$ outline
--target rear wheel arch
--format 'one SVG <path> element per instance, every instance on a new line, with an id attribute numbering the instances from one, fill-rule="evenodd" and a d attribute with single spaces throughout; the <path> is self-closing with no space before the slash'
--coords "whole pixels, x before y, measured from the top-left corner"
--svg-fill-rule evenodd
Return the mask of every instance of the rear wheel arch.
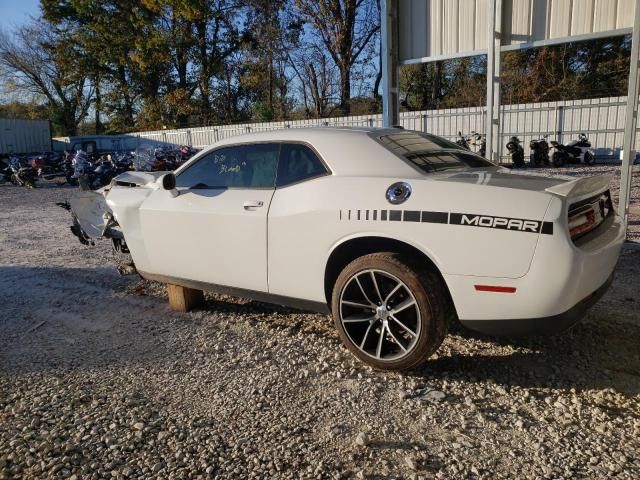
<path id="1" fill-rule="evenodd" d="M 418 248 L 404 241 L 388 237 L 374 236 L 363 236 L 346 240 L 335 247 L 331 253 L 326 263 L 324 281 L 325 297 L 330 308 L 333 290 L 336 280 L 344 268 L 354 260 L 368 254 L 384 252 L 398 253 L 417 262 L 419 266 L 433 271 L 440 277 L 450 298 L 448 287 L 438 266 L 431 257 Z"/>

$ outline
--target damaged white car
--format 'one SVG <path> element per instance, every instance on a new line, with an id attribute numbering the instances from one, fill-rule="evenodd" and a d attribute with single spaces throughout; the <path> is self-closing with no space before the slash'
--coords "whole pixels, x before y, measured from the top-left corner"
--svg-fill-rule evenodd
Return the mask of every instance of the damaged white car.
<path id="1" fill-rule="evenodd" d="M 129 251 L 141 277 L 196 289 L 231 293 L 267 302 L 331 313 L 342 341 L 361 360 L 381 369 L 411 369 L 422 363 L 441 345 L 450 321 L 456 318 L 468 327 L 491 335 L 560 331 L 572 325 L 608 289 L 625 235 L 623 223 L 616 213 L 609 192 L 610 177 L 563 178 L 514 173 L 439 137 L 399 129 L 285 129 L 226 139 L 205 150 L 173 173 L 128 172 L 119 176 L 102 193 L 87 192 L 70 201 L 76 221 L 74 232 L 86 243 L 103 236 L 112 238 L 118 250 Z"/>

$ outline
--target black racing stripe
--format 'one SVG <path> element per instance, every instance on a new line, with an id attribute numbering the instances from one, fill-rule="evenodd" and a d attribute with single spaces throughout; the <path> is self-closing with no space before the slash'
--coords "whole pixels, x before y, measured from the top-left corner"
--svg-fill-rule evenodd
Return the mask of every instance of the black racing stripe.
<path id="1" fill-rule="evenodd" d="M 404 211 L 403 214 L 403 221 L 408 222 L 420 222 L 421 211 Z"/>
<path id="2" fill-rule="evenodd" d="M 540 233 L 548 235 L 553 235 L 553 223 L 551 222 L 543 222 Z"/>
<path id="3" fill-rule="evenodd" d="M 451 213 L 449 217 L 449 223 L 453 225 L 457 225 L 473 227 L 498 229 L 523 232 L 528 233 L 540 233 L 543 228 L 541 221 L 537 220 L 524 219 L 505 217 L 497 217 L 489 215 L 485 215 L 465 213 Z M 549 227 L 546 227 L 545 234 L 549 234 Z M 552 225 L 551 230 L 550 234 L 552 234 Z"/>
<path id="4" fill-rule="evenodd" d="M 422 211 L 421 214 L 422 216 L 421 221 L 425 223 L 437 223 L 444 224 L 448 223 L 448 218 L 449 214 L 446 212 L 440 212 Z"/>
<path id="5" fill-rule="evenodd" d="M 390 210 L 389 215 L 389 220 L 392 221 L 401 221 L 402 219 L 402 211 L 400 210 Z"/>
<path id="6" fill-rule="evenodd" d="M 462 222 L 462 214 L 458 213 L 450 213 L 449 216 L 449 223 L 452 224 L 460 225 Z"/>
<path id="7" fill-rule="evenodd" d="M 383 221 L 387 221 L 387 210 L 381 210 L 381 220 Z"/>

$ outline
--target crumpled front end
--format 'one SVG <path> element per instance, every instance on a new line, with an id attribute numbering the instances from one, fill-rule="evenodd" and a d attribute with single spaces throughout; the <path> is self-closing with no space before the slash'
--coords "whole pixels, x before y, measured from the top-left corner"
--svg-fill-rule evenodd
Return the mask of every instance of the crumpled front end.
<path id="1" fill-rule="evenodd" d="M 157 180 L 167 172 L 126 172 L 113 179 L 109 186 L 95 191 L 80 191 L 66 202 L 58 204 L 71 212 L 73 222 L 70 229 L 83 245 L 94 245 L 96 240 L 106 238 L 112 241 L 115 252 L 128 255 L 130 253 L 127 239 L 131 239 L 137 246 L 139 259 L 144 262 L 145 255 L 139 230 L 139 210 L 140 206 L 149 193 L 157 187 Z M 128 257 L 128 265 L 133 269 L 133 264 Z"/>
<path id="2" fill-rule="evenodd" d="M 113 215 L 111 208 L 107 204 L 105 196 L 108 191 L 102 190 L 97 191 L 82 191 L 77 194 L 66 202 L 57 204 L 71 212 L 73 223 L 70 228 L 72 232 L 79 240 L 83 245 L 94 245 L 96 239 L 107 238 L 122 242 L 124 241 L 124 235 Z"/>

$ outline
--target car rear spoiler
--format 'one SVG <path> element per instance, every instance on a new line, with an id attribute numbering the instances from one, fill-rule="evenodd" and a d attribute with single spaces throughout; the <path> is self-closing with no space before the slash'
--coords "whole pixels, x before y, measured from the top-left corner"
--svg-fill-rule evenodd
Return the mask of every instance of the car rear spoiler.
<path id="1" fill-rule="evenodd" d="M 564 197 L 579 197 L 596 194 L 607 189 L 613 179 L 613 175 L 600 175 L 580 178 L 547 188 L 546 191 L 553 194 Z"/>

